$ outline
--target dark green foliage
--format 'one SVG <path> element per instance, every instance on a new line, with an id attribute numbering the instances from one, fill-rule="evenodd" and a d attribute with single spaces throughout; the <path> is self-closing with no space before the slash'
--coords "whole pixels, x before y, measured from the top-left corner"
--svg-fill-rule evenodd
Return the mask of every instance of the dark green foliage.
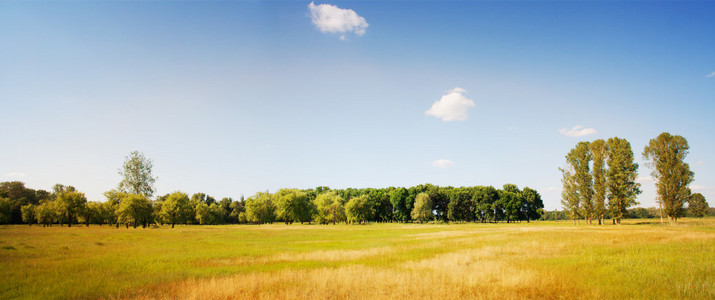
<path id="1" fill-rule="evenodd" d="M 637 195 L 641 193 L 640 184 L 636 182 L 638 174 L 638 164 L 633 162 L 633 154 L 630 144 L 627 140 L 616 137 L 608 139 L 608 159 L 607 182 L 609 205 L 611 215 L 616 221 L 620 223 L 620 219 L 627 217 L 627 209 L 632 206 L 637 204 L 636 199 Z"/>
<path id="2" fill-rule="evenodd" d="M 693 193 L 690 198 L 688 205 L 688 209 L 691 215 L 695 217 L 701 218 L 705 216 L 708 212 L 709 206 L 704 196 L 700 193 Z"/>
<path id="3" fill-rule="evenodd" d="M 470 188 L 466 188 L 465 187 L 453 189 L 450 193 L 450 201 L 448 205 L 448 217 L 450 221 L 465 221 L 470 222 L 474 220 L 476 214 L 475 211 L 475 206 L 473 200 L 473 192 Z"/>
<path id="4" fill-rule="evenodd" d="M 393 190 L 390 194 L 390 202 L 393 208 L 393 216 L 396 221 L 403 222 L 407 222 L 409 218 L 410 211 L 408 210 L 407 203 L 408 192 L 406 188 L 399 187 Z"/>

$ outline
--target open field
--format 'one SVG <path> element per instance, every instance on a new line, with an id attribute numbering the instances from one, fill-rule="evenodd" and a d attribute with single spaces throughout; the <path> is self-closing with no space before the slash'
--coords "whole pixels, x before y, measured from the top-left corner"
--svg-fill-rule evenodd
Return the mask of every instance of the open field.
<path id="1" fill-rule="evenodd" d="M 652 220 L 629 220 L 620 226 L 575 226 L 568 222 L 539 222 L 515 224 L 459 224 L 455 225 L 377 224 L 358 226 L 335 225 L 183 226 L 154 229 L 129 229 L 100 226 L 53 227 L 1 226 L 0 234 L 0 299 L 17 298 L 189 298 L 193 299 L 262 298 L 518 298 L 683 298 L 700 299 L 715 298 L 715 219 L 685 219 L 676 226 L 663 226 Z"/>

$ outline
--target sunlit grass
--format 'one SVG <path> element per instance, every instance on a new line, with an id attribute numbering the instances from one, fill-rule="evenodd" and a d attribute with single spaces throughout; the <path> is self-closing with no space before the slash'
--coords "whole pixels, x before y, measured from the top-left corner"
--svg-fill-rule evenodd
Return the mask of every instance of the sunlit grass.
<path id="1" fill-rule="evenodd" d="M 98 298 L 111 297 L 180 298 L 402 298 L 410 297 L 435 298 L 685 298 L 703 299 L 715 297 L 715 219 L 685 219 L 677 225 L 663 225 L 657 220 L 629 220 L 620 226 L 575 226 L 569 222 L 539 222 L 515 224 L 460 224 L 456 225 L 374 224 L 359 226 L 335 225 L 187 226 L 153 229 L 131 229 L 107 227 L 54 227 L 2 226 L 0 233 L 0 298 Z"/>

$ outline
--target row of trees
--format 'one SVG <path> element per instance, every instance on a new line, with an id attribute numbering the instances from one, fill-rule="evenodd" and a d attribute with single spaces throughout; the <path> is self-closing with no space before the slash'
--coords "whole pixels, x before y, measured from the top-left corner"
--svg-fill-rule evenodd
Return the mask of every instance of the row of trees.
<path id="1" fill-rule="evenodd" d="M 638 175 L 638 164 L 634 162 L 633 154 L 630 143 L 625 139 L 614 137 L 607 140 L 600 139 L 592 142 L 579 142 L 566 156 L 566 167 L 558 169 L 562 172 L 562 204 L 569 217 L 575 221 L 582 218 L 589 223 L 596 218 L 601 225 L 605 216 L 608 212 L 615 222 L 620 223 L 620 219 L 627 217 L 628 208 L 637 204 L 636 197 L 641 193 L 640 184 L 636 182 Z M 671 135 L 666 132 L 651 140 L 644 150 L 642 155 L 648 162 L 648 166 L 653 169 L 652 176 L 656 182 L 657 192 L 657 201 L 673 223 L 686 213 L 682 205 L 693 199 L 695 206 L 703 205 L 699 202 L 706 202 L 702 195 L 693 198 L 688 187 L 693 180 L 693 173 L 684 161 L 689 149 L 686 139 L 681 136 Z"/>
<path id="2" fill-rule="evenodd" d="M 219 201 L 203 193 L 194 194 L 190 197 L 181 191 L 160 196 L 153 200 L 142 194 L 130 193 L 121 189 L 105 192 L 106 202 L 88 202 L 86 197 L 71 186 L 56 185 L 50 194 L 26 188 L 22 182 L 7 182 L 0 185 L 25 191 L 27 195 L 46 195 L 41 199 L 23 200 L 27 198 L 2 198 L 0 202 L 12 204 L 4 208 L 0 205 L 0 223 L 55 224 L 110 224 L 136 227 L 157 224 L 214 224 L 240 223 L 245 224 L 261 224 L 279 221 L 287 224 L 316 222 L 322 224 L 378 222 L 424 222 L 428 221 L 505 222 L 531 221 L 541 218 L 543 203 L 538 192 L 527 187 L 520 191 L 516 185 L 506 184 L 501 191 L 492 187 L 440 187 L 428 184 L 408 188 L 360 189 L 332 190 L 326 187 L 305 190 L 291 189 L 282 189 L 274 193 L 260 192 L 247 199 L 234 200 L 230 198 L 224 198 Z M 4 187 L 0 192 L 3 197 L 8 196 Z M 13 207 L 18 207 L 16 213 Z"/>

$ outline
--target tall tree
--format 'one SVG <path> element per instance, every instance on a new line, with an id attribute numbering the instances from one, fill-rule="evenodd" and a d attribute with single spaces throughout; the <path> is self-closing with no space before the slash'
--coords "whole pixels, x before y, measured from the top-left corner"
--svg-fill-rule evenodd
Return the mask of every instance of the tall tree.
<path id="1" fill-rule="evenodd" d="M 129 194 L 137 194 L 142 195 L 148 198 L 152 196 L 155 192 L 154 183 L 156 179 L 152 174 L 153 163 L 140 152 L 136 151 L 132 151 L 126 158 L 122 168 L 119 172 L 123 179 L 120 183 L 118 189 Z"/>
<path id="2" fill-rule="evenodd" d="M 434 217 L 432 210 L 432 201 L 427 193 L 418 193 L 415 199 L 414 207 L 411 213 L 412 220 L 416 220 L 422 223 L 431 219 Z"/>
<path id="3" fill-rule="evenodd" d="M 593 187 L 593 180 L 589 165 L 592 159 L 592 155 L 590 151 L 589 142 L 581 141 L 566 156 L 567 161 L 573 168 L 574 172 L 573 174 L 575 187 L 579 200 L 582 217 L 590 223 L 594 216 L 594 205 L 593 196 L 594 192 Z"/>
<path id="4" fill-rule="evenodd" d="M 621 219 L 627 217 L 628 213 L 628 208 L 637 204 L 636 199 L 637 195 L 641 193 L 640 184 L 636 182 L 638 174 L 638 164 L 633 162 L 633 154 L 630 143 L 625 139 L 614 137 L 609 139 L 607 143 L 608 151 L 608 169 L 606 175 L 606 179 L 608 192 L 609 206 L 612 218 L 619 224 Z"/>
<path id="5" fill-rule="evenodd" d="M 694 179 L 694 173 L 690 170 L 689 165 L 683 161 L 689 152 L 689 148 L 687 140 L 683 137 L 678 135 L 674 135 L 664 132 L 654 139 L 651 139 L 643 152 L 644 159 L 648 161 L 647 165 L 653 170 L 651 174 L 656 183 L 658 198 L 665 207 L 665 211 L 669 217 L 670 222 L 677 222 L 678 217 L 682 216 L 684 213 L 683 205 L 690 197 L 691 192 L 688 186 Z"/>
<path id="6" fill-rule="evenodd" d="M 561 202 L 563 206 L 565 212 L 568 216 L 576 225 L 576 220 L 580 219 L 581 215 L 580 204 L 580 200 L 573 173 L 573 167 L 569 166 L 565 168 L 558 168 L 562 173 L 562 182 L 563 188 L 561 194 L 562 198 Z"/>
<path id="7" fill-rule="evenodd" d="M 608 149 L 606 141 L 599 139 L 590 143 L 590 148 L 593 160 L 593 167 L 592 171 L 593 177 L 593 185 L 594 193 L 593 197 L 594 209 L 594 215 L 598 220 L 598 224 L 602 226 L 605 213 L 605 203 L 607 186 L 606 183 L 606 172 L 605 165 L 608 155 Z"/>
<path id="8" fill-rule="evenodd" d="M 700 193 L 695 193 L 691 195 L 688 204 L 688 208 L 690 212 L 694 217 L 701 218 L 708 212 L 709 206 L 704 196 Z"/>

